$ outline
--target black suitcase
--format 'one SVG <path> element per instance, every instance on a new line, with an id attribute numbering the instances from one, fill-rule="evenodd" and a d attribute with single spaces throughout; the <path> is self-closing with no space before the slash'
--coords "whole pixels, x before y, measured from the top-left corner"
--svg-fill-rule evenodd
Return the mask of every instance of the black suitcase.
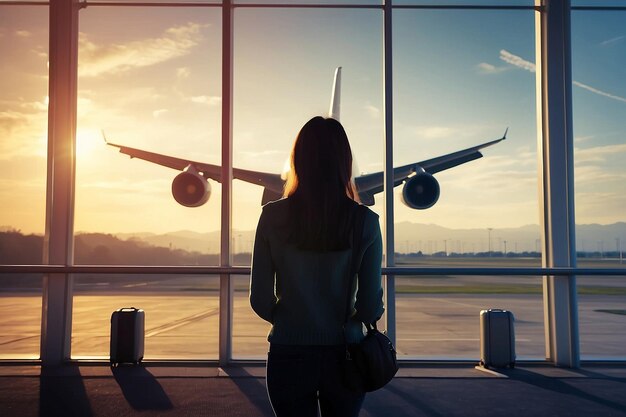
<path id="1" fill-rule="evenodd" d="M 509 311 L 497 309 L 490 309 L 480 311 L 481 355 L 480 365 L 487 368 L 514 368 L 516 358 L 515 349 L 514 318 L 513 314 Z"/>
<path id="2" fill-rule="evenodd" d="M 144 344 L 145 314 L 143 310 L 133 307 L 118 309 L 112 313 L 111 320 L 110 351 L 110 361 L 112 367 L 123 363 L 139 364 L 143 360 L 144 352 Z"/>

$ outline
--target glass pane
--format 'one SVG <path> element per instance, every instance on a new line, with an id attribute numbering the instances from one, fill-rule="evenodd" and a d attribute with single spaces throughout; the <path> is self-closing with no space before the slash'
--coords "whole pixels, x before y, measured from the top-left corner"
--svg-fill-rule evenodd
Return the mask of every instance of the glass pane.
<path id="1" fill-rule="evenodd" d="M 214 264 L 218 263 L 221 188 L 219 183 L 206 177 L 214 177 L 221 160 L 221 16 L 219 8 L 110 8 L 82 9 L 80 23 L 76 209 L 76 263 L 135 264 Z M 175 177 L 179 197 L 181 205 L 174 199 L 172 193 Z M 125 146 L 158 154 L 156 159 L 135 150 L 130 150 Z M 110 146 L 102 140 L 103 131 L 108 141 Z M 183 169 L 189 170 L 180 176 Z"/>
<path id="2" fill-rule="evenodd" d="M 342 66 L 341 121 L 348 134 L 354 155 L 362 170 L 381 169 L 382 107 L 382 16 L 380 12 L 367 10 L 271 9 L 240 8 L 235 11 L 234 104 L 234 167 L 280 175 L 283 170 L 295 138 L 302 125 L 312 117 L 318 115 L 327 116 L 336 67 Z M 236 358 L 252 357 L 261 358 L 266 354 L 269 325 L 258 318 L 250 308 L 247 294 L 248 277 L 238 277 L 235 295 L 233 354 Z M 247 264 L 265 188 L 235 180 L 233 195 L 233 237 L 236 263 Z"/>
<path id="3" fill-rule="evenodd" d="M 529 11 L 509 11 L 397 10 L 394 17 L 394 167 L 418 163 L 426 172 L 406 180 L 396 191 L 395 212 L 395 244 L 398 264 L 487 265 L 501 266 L 512 265 L 536 266 L 540 265 L 537 187 L 534 51 L 534 13 Z M 507 139 L 479 150 L 484 158 L 472 160 L 477 154 L 462 158 L 452 158 L 450 154 L 501 138 L 508 127 Z M 429 159 L 438 157 L 451 158 L 449 163 L 430 164 Z"/>
<path id="4" fill-rule="evenodd" d="M 517 276 L 500 277 L 448 276 L 416 276 L 414 277 L 396 277 L 397 311 L 397 349 L 399 357 L 424 359 L 449 358 L 478 361 L 480 357 L 480 311 L 488 309 L 501 309 L 511 311 L 515 318 L 515 346 L 517 359 L 545 359 L 545 351 L 541 278 Z"/>
<path id="5" fill-rule="evenodd" d="M 110 348 L 111 314 L 121 308 L 135 307 L 145 311 L 145 359 L 216 359 L 218 355 L 219 291 L 219 276 L 183 275 L 83 275 L 75 276 L 74 285 L 72 332 L 72 359 L 90 357 L 109 360 Z"/>
<path id="6" fill-rule="evenodd" d="M 626 12 L 602 12 L 576 11 L 572 14 L 572 55 L 574 148 L 576 205 L 576 241 L 579 267 L 624 268 L 624 251 L 626 247 L 626 217 L 623 209 L 626 205 L 626 168 L 624 164 L 626 153 L 626 132 L 623 121 L 626 114 L 626 89 L 623 82 L 624 53 L 626 49 L 626 39 L 623 35 L 623 28 L 626 23 Z M 623 347 L 626 322 L 624 307 L 626 267 L 622 277 L 595 276 L 577 277 L 578 290 L 581 354 L 583 358 L 626 358 Z"/>
<path id="7" fill-rule="evenodd" d="M 48 85 L 48 7 L 1 6 L 0 11 L 0 93 L 0 232 L 11 232 L 4 236 L 14 241 L 38 240 L 44 234 L 46 181 Z M 28 252 L 15 252 L 13 258 L 0 248 L 0 262 L 10 264 L 19 263 L 38 264 L 42 262 L 41 244 L 26 248 Z M 14 247 L 8 246 L 5 251 L 12 251 Z"/>
<path id="8" fill-rule="evenodd" d="M 626 359 L 626 352 L 624 348 L 626 339 L 626 267 L 623 276 L 577 276 L 579 321 L 580 335 L 580 351 L 582 359 Z"/>
<path id="9" fill-rule="evenodd" d="M 528 267 L 541 265 L 537 186 L 534 56 L 534 19 L 532 11 L 396 10 L 394 16 L 394 167 L 418 163 L 426 172 L 411 178 L 397 188 L 394 204 L 396 265 L 455 267 Z M 424 357 L 479 358 L 479 313 L 483 308 L 509 308 L 524 324 L 517 329 L 519 356 L 544 357 L 543 320 L 540 282 L 534 277 L 462 277 L 444 276 L 396 278 L 398 350 L 402 355 Z M 475 161 L 471 155 L 437 167 L 427 161 L 501 138 L 508 126 L 507 139 L 480 150 L 484 157 Z M 416 325 L 414 317 L 422 317 L 426 325 Z M 417 197 L 421 186 L 423 197 Z"/>
<path id="10" fill-rule="evenodd" d="M 381 154 L 382 122 L 382 21 L 380 12 L 367 10 L 269 9 L 242 8 L 235 11 L 234 104 L 234 167 L 280 175 L 287 161 L 295 138 L 302 125 L 315 115 L 328 115 L 335 69 L 342 66 L 341 121 L 349 136 L 354 156 L 363 172 L 382 168 Z M 235 180 L 233 195 L 233 235 L 235 253 L 250 251 L 263 199 L 264 187 Z M 236 263 L 249 263 L 249 254 L 234 258 Z"/>
<path id="11" fill-rule="evenodd" d="M 245 276 L 232 276 L 231 277 L 234 284 L 233 324 L 233 341 L 232 350 L 234 359 L 267 359 L 268 344 L 267 338 L 271 325 L 260 318 L 256 314 L 251 308 L 249 298 L 249 277 Z"/>
<path id="12" fill-rule="evenodd" d="M 572 51 L 573 109 L 576 216 L 577 226 L 576 235 L 579 266 L 611 267 L 622 263 L 623 252 L 626 248 L 626 181 L 626 165 L 624 161 L 626 154 L 626 129 L 623 122 L 626 111 L 626 87 L 623 81 L 623 70 L 625 62 L 626 38 L 623 34 L 623 29 L 626 24 L 626 12 L 598 12 L 578 11 L 572 13 Z"/>
<path id="13" fill-rule="evenodd" d="M 0 359 L 38 359 L 40 354 L 42 299 L 42 276 L 38 274 L 0 274 Z"/>

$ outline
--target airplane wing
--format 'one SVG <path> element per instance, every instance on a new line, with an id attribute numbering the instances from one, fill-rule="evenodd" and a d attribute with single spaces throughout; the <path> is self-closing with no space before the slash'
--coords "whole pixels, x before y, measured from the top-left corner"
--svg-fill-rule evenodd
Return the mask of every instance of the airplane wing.
<path id="1" fill-rule="evenodd" d="M 132 158 L 136 158 L 180 171 L 184 171 L 189 167 L 193 167 L 194 171 L 200 174 L 206 179 L 211 179 L 221 183 L 221 166 L 184 159 L 108 142 L 104 132 L 102 132 L 103 137 L 107 145 L 119 148 L 120 153 L 128 155 Z M 268 173 L 256 171 L 233 168 L 233 178 L 264 187 L 265 189 L 263 203 L 280 198 L 283 192 L 284 182 L 280 174 Z M 337 67 L 335 71 L 329 111 L 329 116 L 339 121 L 340 113 L 341 67 Z"/>
<path id="2" fill-rule="evenodd" d="M 185 170 L 188 166 L 193 166 L 197 172 L 202 174 L 204 178 L 208 178 L 221 183 L 221 166 L 184 159 L 152 152 L 108 142 L 105 137 L 107 145 L 119 148 L 119 152 L 127 155 L 131 158 L 137 158 L 163 166 L 180 171 Z M 233 168 L 233 178 L 254 184 L 262 186 L 274 192 L 282 194 L 283 184 L 280 174 L 267 173 L 263 172 Z"/>
<path id="3" fill-rule="evenodd" d="M 481 149 L 495 144 L 506 139 L 507 129 L 501 138 L 462 150 L 430 159 L 394 168 L 394 187 L 401 184 L 410 176 L 415 173 L 425 172 L 432 175 L 436 173 L 482 157 Z M 364 196 L 370 196 L 383 191 L 384 172 L 377 172 L 375 173 L 362 175 L 355 178 L 355 183 L 364 203 L 369 199 Z"/>

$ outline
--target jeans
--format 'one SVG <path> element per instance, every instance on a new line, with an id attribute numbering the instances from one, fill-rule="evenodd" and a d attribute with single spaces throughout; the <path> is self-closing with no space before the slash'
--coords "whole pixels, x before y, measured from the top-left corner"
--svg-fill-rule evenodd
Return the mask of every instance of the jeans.
<path id="1" fill-rule="evenodd" d="M 345 357 L 345 345 L 329 346 L 316 346 L 282 345 L 272 344 L 268 353 L 267 370 L 267 388 L 271 404 L 277 417 L 318 417 L 318 402 L 322 417 L 357 417 L 365 396 L 365 392 L 354 392 L 343 385 L 342 362 Z"/>

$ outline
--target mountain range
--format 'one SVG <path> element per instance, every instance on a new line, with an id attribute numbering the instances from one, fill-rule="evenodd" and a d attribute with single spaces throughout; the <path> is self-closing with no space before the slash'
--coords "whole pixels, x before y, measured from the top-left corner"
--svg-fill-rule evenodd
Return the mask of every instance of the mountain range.
<path id="1" fill-rule="evenodd" d="M 422 252 L 426 254 L 441 252 L 472 253 L 493 251 L 498 252 L 537 252 L 541 249 L 539 225 L 529 225 L 513 228 L 452 229 L 432 224 L 423 224 L 408 222 L 403 222 L 395 224 L 395 252 L 408 253 Z M 160 234 L 152 233 L 118 233 L 114 235 L 120 239 L 140 241 L 150 245 L 203 253 L 217 253 L 219 249 L 220 231 L 203 233 L 184 230 Z M 619 245 L 622 251 L 626 249 L 626 221 L 606 225 L 594 224 L 577 225 L 576 230 L 577 250 L 583 252 L 616 252 Z M 251 252 L 255 234 L 254 230 L 233 230 L 232 235 L 232 245 L 234 253 Z"/>

